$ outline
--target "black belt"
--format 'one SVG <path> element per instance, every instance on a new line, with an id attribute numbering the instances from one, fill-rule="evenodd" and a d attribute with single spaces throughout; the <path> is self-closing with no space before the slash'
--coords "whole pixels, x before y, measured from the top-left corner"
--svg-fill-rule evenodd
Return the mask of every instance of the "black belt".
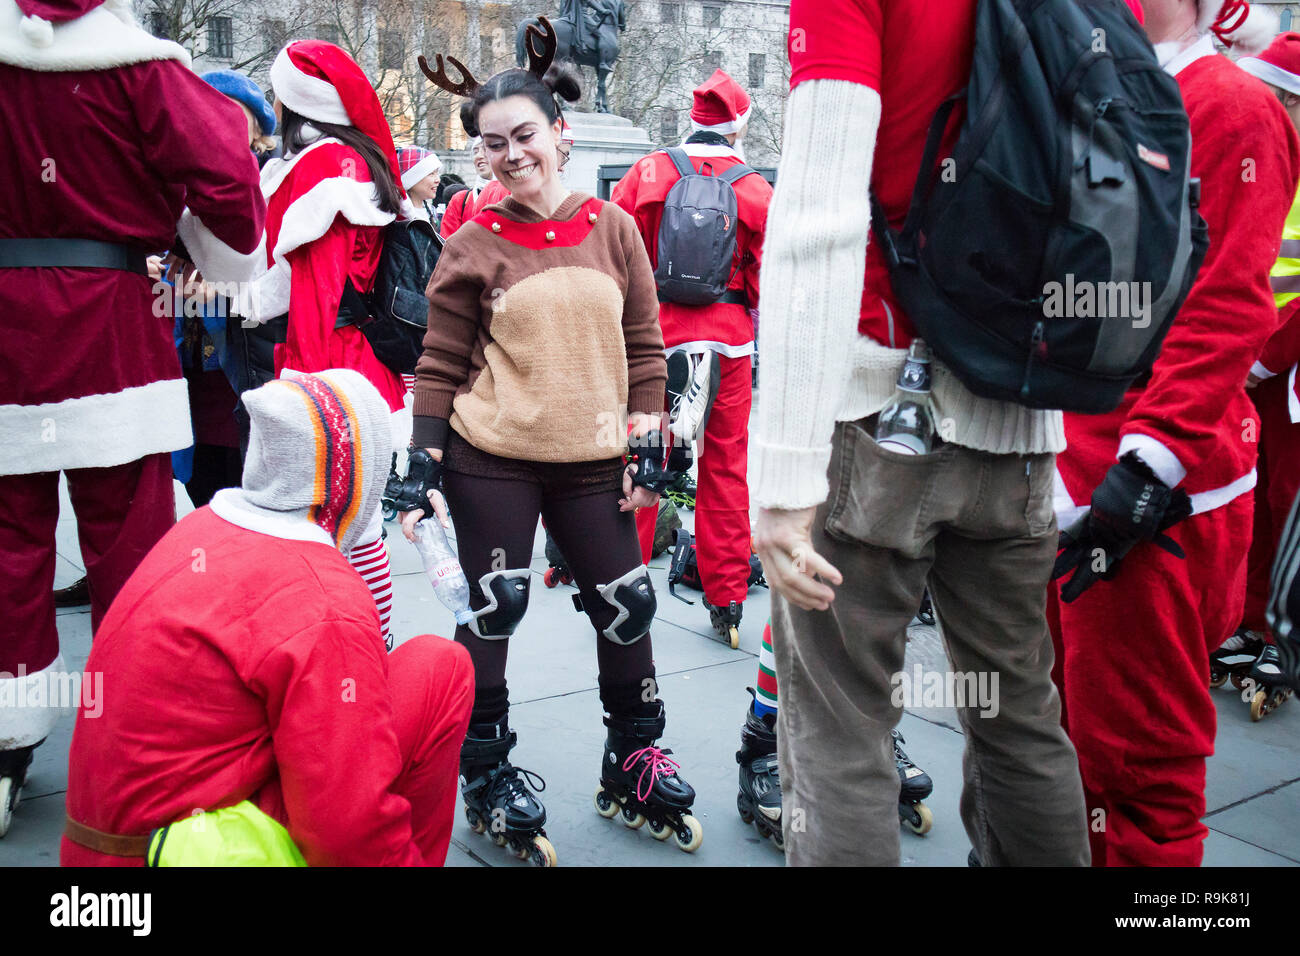
<path id="1" fill-rule="evenodd" d="M 736 290 L 728 289 L 714 304 L 736 304 L 744 306 L 748 309 L 748 302 L 745 293 L 740 290 Z M 658 297 L 660 302 L 672 301 L 665 299 L 660 294 Z"/>
<path id="2" fill-rule="evenodd" d="M 123 244 L 87 239 L 57 238 L 21 238 L 17 239 L 0 239 L 0 268 L 46 268 L 50 267 L 115 269 L 148 276 L 146 253 L 134 247 Z"/>

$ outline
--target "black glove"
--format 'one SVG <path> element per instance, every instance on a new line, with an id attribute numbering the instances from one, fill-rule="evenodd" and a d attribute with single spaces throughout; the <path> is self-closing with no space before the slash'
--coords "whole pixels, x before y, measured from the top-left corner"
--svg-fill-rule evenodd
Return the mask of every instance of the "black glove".
<path id="1" fill-rule="evenodd" d="M 665 446 L 662 433 L 655 428 L 641 437 L 629 439 L 629 460 L 638 466 L 631 479 L 635 486 L 644 487 L 657 494 L 661 494 L 678 480 L 680 472 L 672 466 L 672 457 L 666 464 L 664 453 Z"/>
<path id="2" fill-rule="evenodd" d="M 432 517 L 435 513 L 434 508 L 428 497 L 429 490 L 441 490 L 443 466 L 441 462 L 436 460 L 425 449 L 416 449 L 409 454 L 407 469 L 407 475 L 402 480 L 400 492 L 392 499 L 397 512 L 406 512 L 420 510 L 425 518 Z"/>
<path id="3" fill-rule="evenodd" d="M 1074 574 L 1061 590 L 1062 601 L 1072 602 L 1097 580 L 1110 580 L 1118 574 L 1120 562 L 1138 542 L 1148 539 L 1181 560 L 1186 555 L 1178 544 L 1162 532 L 1191 514 L 1190 498 L 1182 488 L 1169 489 L 1134 452 L 1129 452 L 1110 468 L 1103 481 L 1093 492 L 1090 511 L 1060 535 L 1058 556 L 1052 574 L 1053 581 L 1074 570 Z"/>

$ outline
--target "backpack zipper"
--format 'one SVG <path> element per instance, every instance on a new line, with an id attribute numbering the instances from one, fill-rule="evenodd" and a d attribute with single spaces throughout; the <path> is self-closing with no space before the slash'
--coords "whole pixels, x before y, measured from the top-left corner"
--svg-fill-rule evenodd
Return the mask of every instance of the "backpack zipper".
<path id="1" fill-rule="evenodd" d="M 1030 394 L 1030 378 L 1035 359 L 1041 351 L 1045 353 L 1045 330 L 1044 323 L 1040 320 L 1035 323 L 1031 337 L 1030 349 L 1026 360 L 1023 385 L 1020 391 L 1022 399 L 1028 399 Z"/>

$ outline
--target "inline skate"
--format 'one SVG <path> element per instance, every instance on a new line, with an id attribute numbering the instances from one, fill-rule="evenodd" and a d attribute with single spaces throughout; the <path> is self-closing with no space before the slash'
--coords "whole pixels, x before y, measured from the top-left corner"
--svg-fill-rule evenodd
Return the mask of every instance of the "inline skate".
<path id="1" fill-rule="evenodd" d="M 739 625 L 742 619 L 743 607 L 739 602 L 731 601 L 725 608 L 710 604 L 706 598 L 703 603 L 709 612 L 711 625 L 721 640 L 729 644 L 732 649 L 737 649 L 739 645 Z"/>
<path id="2" fill-rule="evenodd" d="M 519 859 L 527 860 L 540 867 L 554 867 L 557 862 L 556 852 L 545 834 L 546 810 L 528 786 L 542 793 L 546 782 L 533 772 L 514 767 L 508 760 L 508 754 L 517 742 L 517 734 L 507 729 L 505 719 L 495 724 L 471 725 L 461 751 L 460 767 L 462 795 L 468 824 L 475 833 L 487 833 L 497 846 L 506 847 Z"/>
<path id="3" fill-rule="evenodd" d="M 601 817 L 612 818 L 619 814 L 626 826 L 635 830 L 648 822 L 651 835 L 662 841 L 675 836 L 679 849 L 691 853 L 702 844 L 703 827 L 690 811 L 696 792 L 677 774 L 678 764 L 668 756 L 672 751 L 654 746 L 665 729 L 666 719 L 663 701 L 655 699 L 655 716 L 609 715 L 603 719 L 608 731 L 599 785 L 594 798 L 595 806 Z"/>
<path id="4" fill-rule="evenodd" d="M 664 496 L 678 508 L 685 508 L 694 512 L 696 506 L 697 484 L 695 480 L 690 477 L 688 473 L 683 472 L 677 480 L 665 490 Z"/>
<path id="5" fill-rule="evenodd" d="M 544 583 L 547 588 L 554 588 L 560 584 L 573 584 L 573 577 L 562 554 L 549 533 L 547 531 L 545 546 L 545 554 L 549 565 L 544 575 Z"/>
<path id="6" fill-rule="evenodd" d="M 928 588 L 924 592 L 921 604 L 913 619 L 912 624 L 921 624 L 932 627 L 936 626 L 936 620 L 930 594 Z"/>
<path id="7" fill-rule="evenodd" d="M 9 830 L 14 812 L 20 804 L 23 789 L 34 750 L 41 742 L 33 745 L 0 751 L 0 838 L 4 837 Z"/>
<path id="8" fill-rule="evenodd" d="M 1231 678 L 1234 687 L 1239 690 L 1243 690 L 1244 682 L 1265 646 L 1262 636 L 1258 633 L 1243 626 L 1238 628 L 1219 648 L 1210 655 L 1210 672 L 1209 687 L 1219 688 Z"/>
<path id="9" fill-rule="evenodd" d="M 774 714 L 758 717 L 751 703 L 742 732 L 742 749 L 735 754 L 739 767 L 739 790 L 737 798 L 737 808 L 742 821 L 747 824 L 753 823 L 761 837 L 769 838 L 777 849 L 784 850 L 781 816 L 782 810 L 782 794 L 780 788 Z M 753 697 L 755 692 L 753 688 L 747 688 Z"/>
<path id="10" fill-rule="evenodd" d="M 1258 721 L 1277 708 L 1291 696 L 1292 690 L 1284 678 L 1279 662 L 1276 645 L 1266 644 L 1249 670 L 1249 675 L 1243 682 L 1243 696 L 1250 704 L 1250 714 L 1252 721 Z"/>
<path id="11" fill-rule="evenodd" d="M 895 762 L 900 781 L 900 792 L 898 806 L 899 820 L 917 835 L 924 835 L 933 827 L 933 812 L 921 801 L 933 792 L 933 784 L 930 776 L 914 764 L 900 745 L 906 741 L 895 728 L 892 732 Z"/>

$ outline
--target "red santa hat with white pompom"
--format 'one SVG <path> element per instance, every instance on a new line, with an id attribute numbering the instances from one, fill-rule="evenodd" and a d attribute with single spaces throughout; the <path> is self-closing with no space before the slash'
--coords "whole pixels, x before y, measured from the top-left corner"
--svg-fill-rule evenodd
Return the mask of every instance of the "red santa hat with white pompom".
<path id="1" fill-rule="evenodd" d="M 298 40 L 290 43 L 278 54 L 270 70 L 270 79 L 276 97 L 290 109 L 306 119 L 322 123 L 356 127 L 377 144 L 387 159 L 395 180 L 401 184 L 401 173 L 390 128 L 370 81 L 358 64 L 340 47 L 321 40 Z"/>
<path id="2" fill-rule="evenodd" d="M 751 111 L 751 100 L 745 90 L 725 71 L 718 69 L 706 82 L 693 91 L 693 105 L 690 116 L 694 129 L 727 135 L 739 132 L 748 122 Z"/>

